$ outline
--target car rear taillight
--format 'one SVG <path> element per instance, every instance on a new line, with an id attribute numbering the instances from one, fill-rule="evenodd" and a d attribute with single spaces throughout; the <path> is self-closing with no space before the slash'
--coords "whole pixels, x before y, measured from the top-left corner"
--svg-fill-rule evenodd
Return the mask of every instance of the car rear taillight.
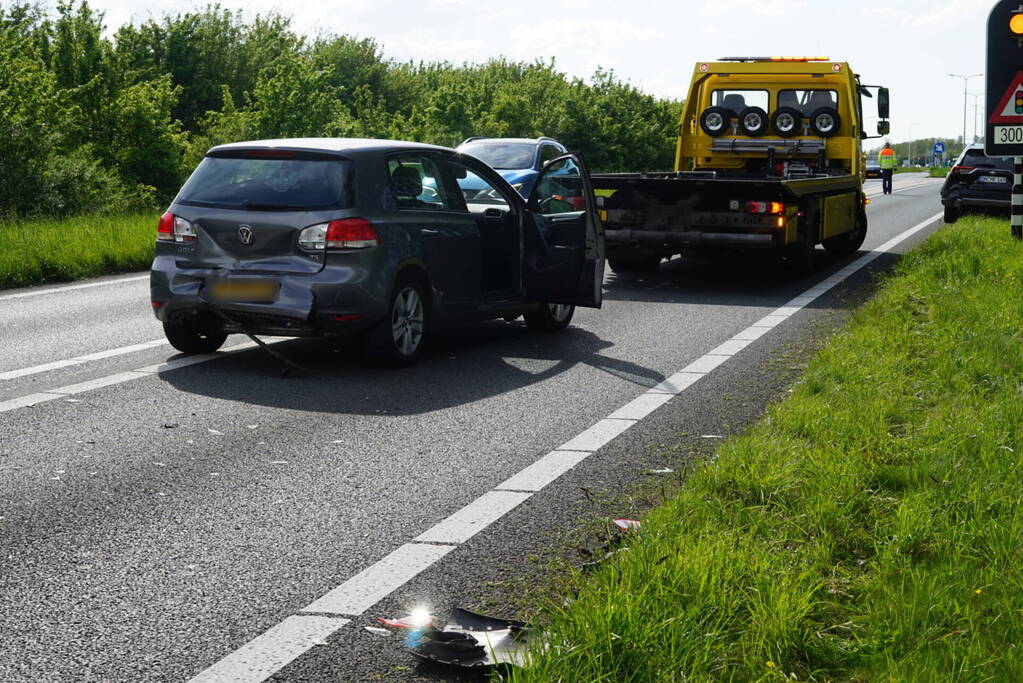
<path id="1" fill-rule="evenodd" d="M 745 203 L 745 212 L 752 214 L 761 214 L 778 215 L 785 213 L 785 205 L 778 202 L 749 201 Z"/>
<path id="2" fill-rule="evenodd" d="M 352 218 L 333 221 L 310 226 L 302 230 L 298 237 L 299 246 L 304 249 L 312 251 L 327 249 L 360 249 L 379 246 L 379 238 L 376 231 L 368 220 L 361 218 Z"/>
<path id="3" fill-rule="evenodd" d="M 362 218 L 350 218 L 332 221 L 328 225 L 326 232 L 326 248 L 331 249 L 361 249 L 379 246 L 379 236 L 370 221 Z"/>
<path id="4" fill-rule="evenodd" d="M 190 222 L 169 212 L 165 212 L 161 217 L 158 226 L 157 241 L 180 242 L 190 242 L 196 240 L 196 231 L 194 225 Z"/>
<path id="5" fill-rule="evenodd" d="M 958 166 L 954 166 L 951 171 L 951 173 L 964 173 L 976 170 L 976 167 Z"/>

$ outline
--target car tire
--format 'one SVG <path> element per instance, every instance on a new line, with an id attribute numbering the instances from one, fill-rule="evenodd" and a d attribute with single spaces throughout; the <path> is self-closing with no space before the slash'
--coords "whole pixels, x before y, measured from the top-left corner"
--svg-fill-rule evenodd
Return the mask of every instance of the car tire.
<path id="1" fill-rule="evenodd" d="M 537 311 L 524 314 L 524 319 L 528 328 L 534 332 L 551 333 L 563 331 L 568 327 L 574 314 L 575 306 L 566 304 L 541 303 Z"/>
<path id="2" fill-rule="evenodd" d="M 623 259 L 613 258 L 608 260 L 608 264 L 615 273 L 649 273 L 656 272 L 659 268 L 663 257 L 657 256 L 655 257 L 646 257 L 634 259 Z"/>
<path id="3" fill-rule="evenodd" d="M 735 114 L 732 110 L 721 107 L 710 107 L 702 113 L 699 120 L 702 130 L 708 135 L 712 137 L 719 137 L 726 134 Z"/>
<path id="4" fill-rule="evenodd" d="M 944 222 L 947 224 L 953 224 L 957 222 L 960 216 L 960 211 L 956 208 L 952 206 L 945 206 L 944 209 Z"/>
<path id="5" fill-rule="evenodd" d="M 163 323 L 164 333 L 169 343 L 178 351 L 185 354 L 203 354 L 216 352 L 224 343 L 228 335 L 221 331 L 204 330 L 199 326 L 187 321 L 177 323 Z"/>
<path id="6" fill-rule="evenodd" d="M 838 111 L 831 107 L 822 107 L 813 112 L 810 119 L 811 130 L 819 136 L 823 138 L 829 138 L 838 134 L 842 124 Z"/>
<path id="7" fill-rule="evenodd" d="M 824 248 L 830 253 L 838 255 L 852 254 L 858 251 L 864 242 L 867 233 L 868 223 L 865 213 L 860 212 L 857 219 L 857 225 L 855 230 L 834 237 L 828 238 L 823 241 Z"/>
<path id="8" fill-rule="evenodd" d="M 748 107 L 740 113 L 739 118 L 740 130 L 746 135 L 750 137 L 759 137 L 765 134 L 770 128 L 770 122 L 768 113 L 761 108 L 757 107 Z"/>
<path id="9" fill-rule="evenodd" d="M 797 109 L 790 107 L 781 107 L 775 111 L 771 118 L 771 127 L 778 135 L 784 138 L 788 138 L 793 137 L 799 134 L 803 118 L 802 112 Z"/>
<path id="10" fill-rule="evenodd" d="M 398 368 L 412 366 L 420 356 L 428 327 L 428 308 L 425 296 L 427 289 L 421 278 L 410 275 L 400 275 L 393 287 L 385 317 L 367 332 L 364 339 L 364 349 L 367 357 L 376 364 L 388 367 Z"/>

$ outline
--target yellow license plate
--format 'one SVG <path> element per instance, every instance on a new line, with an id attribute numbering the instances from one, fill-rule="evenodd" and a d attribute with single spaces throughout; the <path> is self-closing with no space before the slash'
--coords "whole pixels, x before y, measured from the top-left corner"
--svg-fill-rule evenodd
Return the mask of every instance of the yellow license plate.
<path id="1" fill-rule="evenodd" d="M 211 299 L 215 301 L 226 301 L 252 303 L 265 303 L 272 302 L 276 299 L 278 291 L 278 283 L 272 280 L 254 279 L 245 279 L 243 280 L 213 280 L 208 283 L 207 290 Z"/>
<path id="2" fill-rule="evenodd" d="M 608 212 L 605 210 L 599 210 L 599 215 L 602 221 L 603 222 L 607 222 L 608 218 Z"/>

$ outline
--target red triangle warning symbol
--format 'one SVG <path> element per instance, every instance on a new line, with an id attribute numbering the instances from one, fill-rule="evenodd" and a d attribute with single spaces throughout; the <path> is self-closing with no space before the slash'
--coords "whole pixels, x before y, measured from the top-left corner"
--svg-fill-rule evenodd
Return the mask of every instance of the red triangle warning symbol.
<path id="1" fill-rule="evenodd" d="M 992 114 L 989 123 L 996 124 L 1023 124 L 1023 71 L 1019 71 Z"/>

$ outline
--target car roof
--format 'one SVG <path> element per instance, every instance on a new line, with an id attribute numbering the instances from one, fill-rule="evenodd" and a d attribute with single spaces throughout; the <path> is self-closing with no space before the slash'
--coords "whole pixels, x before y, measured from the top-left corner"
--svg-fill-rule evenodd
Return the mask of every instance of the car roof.
<path id="1" fill-rule="evenodd" d="M 481 137 L 474 137 L 463 141 L 459 146 L 477 142 L 496 142 L 513 143 L 536 144 L 544 142 L 557 144 L 563 146 L 560 142 L 550 137 L 530 138 L 503 138 Z"/>
<path id="2" fill-rule="evenodd" d="M 252 149 L 280 149 L 337 153 L 371 151 L 415 150 L 453 151 L 449 148 L 413 142 L 362 138 L 284 138 L 238 142 L 215 146 L 207 152 Z"/>

